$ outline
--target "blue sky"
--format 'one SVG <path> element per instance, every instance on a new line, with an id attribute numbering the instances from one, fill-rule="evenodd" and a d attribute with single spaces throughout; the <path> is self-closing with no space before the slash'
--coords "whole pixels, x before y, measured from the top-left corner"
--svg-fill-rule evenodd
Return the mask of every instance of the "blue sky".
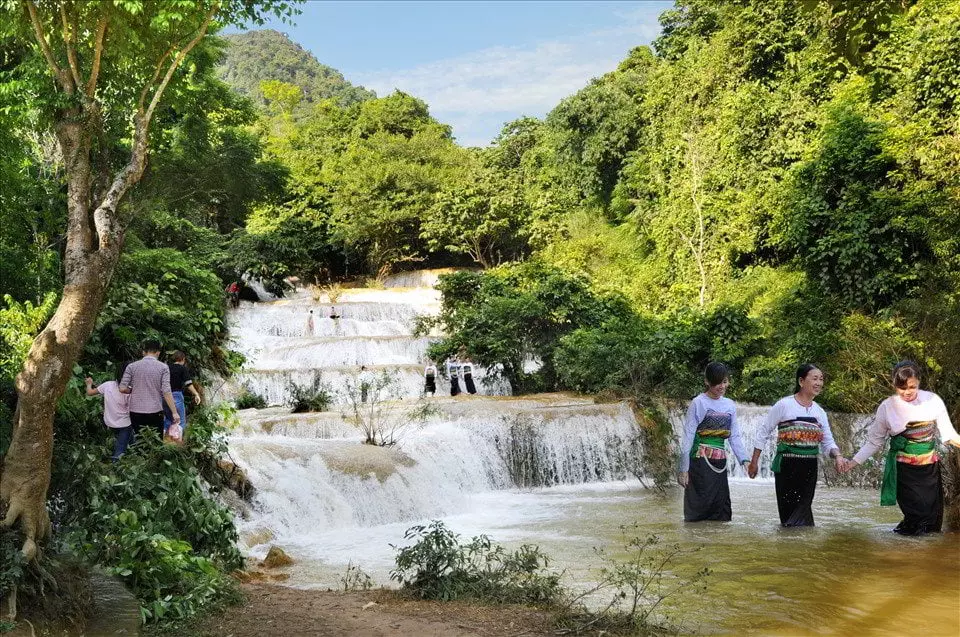
<path id="1" fill-rule="evenodd" d="M 498 134 L 503 124 L 524 115 L 542 117 L 562 99 L 586 85 L 593 78 L 613 70 L 634 45 L 649 44 L 659 31 L 658 14 L 672 6 L 672 2 L 532 2 L 361 2 L 333 2 L 307 1 L 294 25 L 272 22 L 265 26 L 284 32 L 315 55 L 320 62 L 340 70 L 349 81 L 373 89 L 382 97 L 397 88 L 427 101 L 434 117 L 452 126 L 457 140 L 464 145 L 486 145 Z"/>

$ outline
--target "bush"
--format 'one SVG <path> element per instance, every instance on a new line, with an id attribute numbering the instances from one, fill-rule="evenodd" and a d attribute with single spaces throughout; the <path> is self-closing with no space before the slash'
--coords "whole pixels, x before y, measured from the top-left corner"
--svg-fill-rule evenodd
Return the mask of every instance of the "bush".
<path id="1" fill-rule="evenodd" d="M 242 391 L 235 401 L 236 408 L 241 410 L 251 408 L 262 409 L 267 407 L 266 399 L 260 395 L 253 392 L 245 386 Z"/>
<path id="2" fill-rule="evenodd" d="M 417 540 L 413 545 L 399 549 L 396 558 L 396 569 L 391 572 L 391 578 L 420 598 L 447 601 L 467 599 L 490 603 L 509 604 L 550 604 L 559 601 L 563 593 L 559 575 L 547 571 L 548 559 L 536 546 L 526 545 L 513 552 L 507 552 L 502 546 L 494 544 L 486 535 L 475 537 L 467 544 L 461 544 L 458 536 L 439 521 L 433 521 L 427 526 L 414 526 L 407 530 L 404 538 Z"/>
<path id="3" fill-rule="evenodd" d="M 558 623 L 568 632 L 579 634 L 587 629 L 598 634 L 632 635 L 669 633 L 674 634 L 677 630 L 667 630 L 662 626 L 671 618 L 660 608 L 663 601 L 678 594 L 696 595 L 705 589 L 705 580 L 712 572 L 705 567 L 689 578 L 676 578 L 667 568 L 679 557 L 701 549 L 684 550 L 677 544 L 661 548 L 659 536 L 639 536 L 639 523 L 620 527 L 624 550 L 628 556 L 624 559 L 610 558 L 603 549 L 594 549 L 605 565 L 600 569 L 600 580 L 595 586 L 569 603 L 566 612 L 560 614 Z M 579 602 L 588 595 L 599 596 L 612 592 L 606 605 L 599 610 L 589 610 Z M 659 617 L 654 613 L 660 609 Z"/>
<path id="4" fill-rule="evenodd" d="M 318 412 L 326 411 L 333 402 L 333 396 L 329 386 L 323 382 L 321 375 L 316 375 L 309 385 L 301 385 L 291 382 L 289 388 L 292 413 Z"/>
<path id="5" fill-rule="evenodd" d="M 162 444 L 151 431 L 142 431 L 140 439 L 117 463 L 108 463 L 109 447 L 88 442 L 65 443 L 55 458 L 52 495 L 54 522 L 62 544 L 70 551 L 91 562 L 104 565 L 123 579 L 139 598 L 143 620 L 161 623 L 184 619 L 216 605 L 236 599 L 235 586 L 223 573 L 242 567 L 243 559 L 235 545 L 237 538 L 232 513 L 208 497 L 208 491 L 219 487 L 212 469 L 225 448 L 218 421 L 222 413 L 202 407 L 193 413 L 184 446 Z M 205 486 L 204 475 L 215 481 Z"/>

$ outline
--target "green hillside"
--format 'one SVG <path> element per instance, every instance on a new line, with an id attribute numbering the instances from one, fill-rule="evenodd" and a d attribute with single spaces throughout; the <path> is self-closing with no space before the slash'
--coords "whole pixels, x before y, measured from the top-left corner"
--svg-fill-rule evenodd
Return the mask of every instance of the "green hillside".
<path id="1" fill-rule="evenodd" d="M 310 105 L 329 98 L 334 98 L 340 106 L 346 106 L 376 97 L 375 93 L 362 87 L 353 85 L 337 70 L 322 64 L 309 52 L 280 32 L 273 30 L 259 30 L 225 36 L 228 45 L 224 59 L 217 71 L 220 78 L 239 91 L 262 105 L 264 101 L 260 91 L 260 82 L 266 80 L 276 80 L 299 86 L 303 92 L 303 104 Z"/>

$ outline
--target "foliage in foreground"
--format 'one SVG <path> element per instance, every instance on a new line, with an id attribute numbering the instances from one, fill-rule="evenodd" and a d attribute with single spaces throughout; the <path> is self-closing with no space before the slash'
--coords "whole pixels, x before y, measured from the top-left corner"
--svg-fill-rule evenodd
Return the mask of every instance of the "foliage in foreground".
<path id="1" fill-rule="evenodd" d="M 219 487 L 217 475 L 211 469 L 225 449 L 217 420 L 225 415 L 209 408 L 192 412 L 184 446 L 163 444 L 149 431 L 116 463 L 109 463 L 109 448 L 97 443 L 70 441 L 56 459 L 53 500 L 60 547 L 119 576 L 138 598 L 143 622 L 162 624 L 185 619 L 237 599 L 237 589 L 226 573 L 242 566 L 242 558 L 235 545 L 237 536 L 231 513 L 208 496 Z M 92 440 L 105 438 L 102 425 Z"/>
<path id="2" fill-rule="evenodd" d="M 420 598 L 447 601 L 464 599 L 490 603 L 549 604 L 558 602 L 563 594 L 559 574 L 547 572 L 548 559 L 536 546 L 526 545 L 511 553 L 484 535 L 475 537 L 466 544 L 461 543 L 460 538 L 439 521 L 433 521 L 428 526 L 418 525 L 407 530 L 404 537 L 408 540 L 417 540 L 411 546 L 399 548 L 396 557 L 396 569 L 391 572 L 391 578 Z"/>
<path id="3" fill-rule="evenodd" d="M 686 550 L 678 544 L 663 546 L 657 535 L 641 536 L 639 524 L 621 526 L 621 544 L 615 556 L 601 549 L 594 549 L 602 562 L 597 583 L 576 596 L 560 584 L 562 574 L 548 571 L 549 559 L 534 545 L 524 545 L 512 553 L 483 534 L 465 543 L 439 520 L 427 525 L 418 525 L 407 530 L 404 537 L 416 543 L 397 549 L 396 566 L 390 577 L 419 598 L 443 601 L 468 600 L 491 604 L 532 604 L 550 609 L 562 634 L 591 634 L 632 635 L 663 626 L 672 620 L 662 603 L 680 593 L 703 593 L 710 570 L 704 567 L 689 577 L 672 573 L 678 559 L 700 549 Z"/>

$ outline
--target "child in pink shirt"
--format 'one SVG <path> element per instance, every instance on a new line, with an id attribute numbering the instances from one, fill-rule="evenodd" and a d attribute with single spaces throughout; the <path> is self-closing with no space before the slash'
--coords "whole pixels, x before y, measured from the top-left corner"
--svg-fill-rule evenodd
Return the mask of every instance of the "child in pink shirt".
<path id="1" fill-rule="evenodd" d="M 129 408 L 129 395 L 120 392 L 118 383 L 114 381 L 108 381 L 94 387 L 92 378 L 88 377 L 85 379 L 86 385 L 86 396 L 102 395 L 104 399 L 104 421 L 107 427 L 114 433 L 115 439 L 114 452 L 111 459 L 116 462 L 131 443 L 133 438 Z"/>

